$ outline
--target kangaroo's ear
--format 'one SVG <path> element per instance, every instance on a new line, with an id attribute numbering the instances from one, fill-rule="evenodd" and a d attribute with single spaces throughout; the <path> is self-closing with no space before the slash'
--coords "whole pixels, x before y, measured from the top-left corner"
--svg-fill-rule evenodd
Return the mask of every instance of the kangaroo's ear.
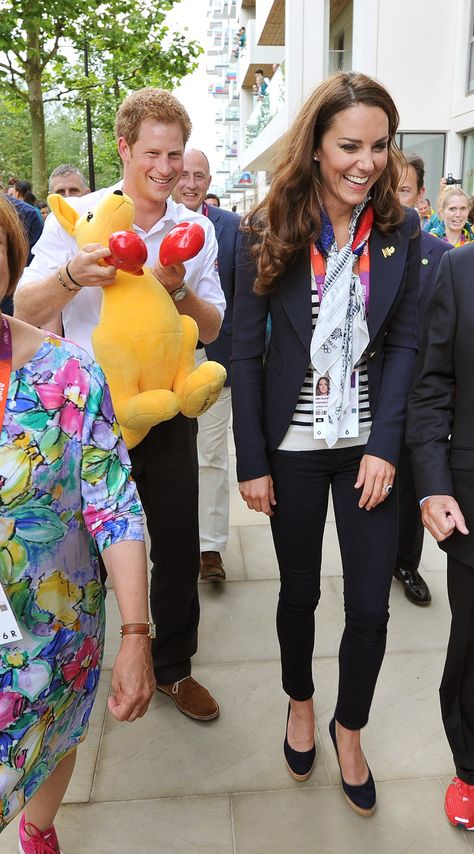
<path id="1" fill-rule="evenodd" d="M 48 205 L 61 225 L 69 235 L 73 236 L 74 235 L 76 223 L 80 216 L 69 204 L 64 197 L 59 194 L 50 194 L 47 198 Z"/>

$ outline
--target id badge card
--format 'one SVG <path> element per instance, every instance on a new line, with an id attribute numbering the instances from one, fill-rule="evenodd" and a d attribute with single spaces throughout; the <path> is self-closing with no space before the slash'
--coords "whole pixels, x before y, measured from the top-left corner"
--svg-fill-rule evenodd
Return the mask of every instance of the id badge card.
<path id="1" fill-rule="evenodd" d="M 0 582 L 0 646 L 19 641 L 23 638 L 18 624 L 5 591 Z"/>
<path id="2" fill-rule="evenodd" d="M 313 371 L 313 398 L 314 430 L 313 435 L 315 439 L 325 439 L 327 435 L 328 424 L 327 413 L 330 389 L 330 377 L 320 376 Z M 350 401 L 340 422 L 339 433 L 339 438 L 351 438 L 359 436 L 359 371 L 355 370 L 351 376 Z"/>

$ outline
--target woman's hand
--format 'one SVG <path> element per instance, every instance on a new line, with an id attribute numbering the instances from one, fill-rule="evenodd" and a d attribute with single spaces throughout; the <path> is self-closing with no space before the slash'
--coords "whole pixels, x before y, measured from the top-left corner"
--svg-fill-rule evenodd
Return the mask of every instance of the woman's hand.
<path id="1" fill-rule="evenodd" d="M 276 505 L 272 479 L 270 475 L 266 475 L 255 479 L 246 481 L 239 483 L 239 490 L 242 497 L 249 509 L 264 513 L 269 516 L 273 515 L 272 507 Z"/>
<path id="2" fill-rule="evenodd" d="M 358 505 L 362 509 L 371 510 L 389 497 L 390 493 L 384 489 L 388 486 L 393 487 L 393 483 L 395 474 L 395 467 L 387 461 L 375 456 L 364 454 L 361 460 L 357 480 L 354 486 L 357 489 L 364 487 Z"/>
<path id="3" fill-rule="evenodd" d="M 143 635 L 126 635 L 123 639 L 113 667 L 111 685 L 111 694 L 108 699 L 108 706 L 111 713 L 117 720 L 131 722 L 144 715 L 156 688 L 151 655 L 151 648 L 150 639 Z"/>

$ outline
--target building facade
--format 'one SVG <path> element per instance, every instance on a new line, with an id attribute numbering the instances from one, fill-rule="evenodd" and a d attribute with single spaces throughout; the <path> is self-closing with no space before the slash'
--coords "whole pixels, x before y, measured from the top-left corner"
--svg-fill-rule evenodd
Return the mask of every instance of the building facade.
<path id="1" fill-rule="evenodd" d="M 235 28 L 246 26 L 246 48 L 235 60 L 236 72 L 235 93 L 238 97 L 240 120 L 236 171 L 259 175 L 262 186 L 267 179 L 282 135 L 289 126 L 308 93 L 329 74 L 340 69 L 361 71 L 377 78 L 391 92 L 400 114 L 399 144 L 405 152 L 418 152 L 425 159 L 427 194 L 434 201 L 437 197 L 440 176 L 451 174 L 471 196 L 474 192 L 474 0 L 399 0 L 396 4 L 383 0 L 235 0 Z M 256 70 L 261 70 L 268 84 L 262 97 L 255 90 Z"/>

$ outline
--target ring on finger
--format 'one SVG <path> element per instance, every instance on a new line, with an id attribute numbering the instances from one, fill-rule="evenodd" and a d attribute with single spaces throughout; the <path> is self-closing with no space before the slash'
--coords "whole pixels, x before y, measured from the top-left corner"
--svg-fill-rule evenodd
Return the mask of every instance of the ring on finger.
<path id="1" fill-rule="evenodd" d="M 384 492 L 388 495 L 390 494 L 393 489 L 393 485 L 391 484 L 384 484 L 383 489 Z"/>

